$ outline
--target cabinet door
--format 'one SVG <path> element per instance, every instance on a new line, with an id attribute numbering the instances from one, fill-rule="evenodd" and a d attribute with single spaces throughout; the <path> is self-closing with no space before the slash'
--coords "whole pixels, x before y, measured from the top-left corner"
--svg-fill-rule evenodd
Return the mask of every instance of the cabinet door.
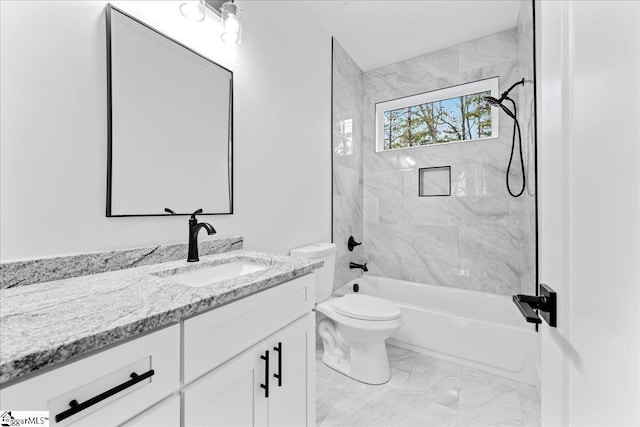
<path id="1" fill-rule="evenodd" d="M 268 421 L 268 400 L 265 396 L 265 390 L 260 386 L 265 382 L 266 368 L 266 362 L 261 358 L 268 348 L 265 340 L 242 353 L 184 389 L 183 393 L 184 407 L 184 426 L 204 427 L 223 426 L 266 426 Z"/>
<path id="2" fill-rule="evenodd" d="M 269 416 L 269 426 L 315 426 L 315 313 L 311 312 L 291 324 L 268 339 L 272 363 L 270 379 Z"/>

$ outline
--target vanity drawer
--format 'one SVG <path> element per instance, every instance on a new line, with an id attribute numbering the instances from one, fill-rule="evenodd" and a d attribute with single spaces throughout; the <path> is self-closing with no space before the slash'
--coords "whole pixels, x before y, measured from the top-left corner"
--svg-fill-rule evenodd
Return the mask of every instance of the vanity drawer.
<path id="1" fill-rule="evenodd" d="M 181 413 L 180 408 L 180 395 L 174 395 L 149 409 L 132 420 L 122 425 L 121 427 L 180 427 L 180 417 Z"/>
<path id="2" fill-rule="evenodd" d="M 215 368 L 294 320 L 311 311 L 315 303 L 315 272 L 266 290 L 246 298 L 212 310 L 184 321 L 183 341 L 184 349 L 184 383 L 187 384 L 207 372 Z"/>
<path id="3" fill-rule="evenodd" d="M 179 388 L 180 340 L 180 325 L 174 325 L 108 349 L 0 390 L 0 398 L 4 410 L 48 410 L 52 426 L 82 425 L 99 426 L 112 426 L 120 424 L 164 398 Z M 98 396 L 104 396 L 104 398 L 74 414 L 69 413 L 69 402 L 76 400 L 82 407 L 87 401 Z M 55 417 L 62 414 L 64 419 L 57 422 Z M 134 371 L 139 378 L 131 377 Z"/>

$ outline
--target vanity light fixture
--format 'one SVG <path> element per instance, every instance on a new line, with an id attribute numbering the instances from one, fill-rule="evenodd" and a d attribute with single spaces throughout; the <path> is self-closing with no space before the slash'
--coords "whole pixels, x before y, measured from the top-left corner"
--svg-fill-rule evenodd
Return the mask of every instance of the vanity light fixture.
<path id="1" fill-rule="evenodd" d="M 241 32 L 242 28 L 241 19 L 241 9 L 237 7 L 233 0 L 225 3 L 221 6 L 221 14 L 224 26 L 223 32 L 221 36 L 222 41 L 228 44 L 235 45 L 239 45 L 241 41 Z"/>
<path id="2" fill-rule="evenodd" d="M 202 21 L 205 17 L 205 8 L 208 8 L 222 19 L 223 29 L 221 36 L 222 41 L 231 45 L 239 45 L 241 41 L 242 27 L 241 17 L 242 11 L 234 2 L 234 0 L 227 1 L 223 0 L 191 0 L 184 3 L 180 6 L 180 10 L 183 16 L 193 21 Z"/>

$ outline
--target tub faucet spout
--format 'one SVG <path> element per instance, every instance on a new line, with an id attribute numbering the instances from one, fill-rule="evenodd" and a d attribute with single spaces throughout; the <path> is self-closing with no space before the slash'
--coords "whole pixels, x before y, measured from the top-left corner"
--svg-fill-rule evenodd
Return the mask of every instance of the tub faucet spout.
<path id="1" fill-rule="evenodd" d="M 368 272 L 367 263 L 361 264 L 359 264 L 352 262 L 351 261 L 349 265 L 350 269 L 361 269 L 365 272 Z"/>

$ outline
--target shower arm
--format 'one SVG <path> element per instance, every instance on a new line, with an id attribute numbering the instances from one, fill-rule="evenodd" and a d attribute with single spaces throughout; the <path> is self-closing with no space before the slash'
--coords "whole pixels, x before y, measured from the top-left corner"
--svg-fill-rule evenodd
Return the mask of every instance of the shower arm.
<path id="1" fill-rule="evenodd" d="M 504 92 L 503 93 L 499 101 L 502 101 L 508 98 L 509 93 L 517 86 L 519 85 L 523 85 L 523 87 L 525 83 L 525 79 L 524 77 L 519 81 L 518 81 L 513 84 Z"/>

